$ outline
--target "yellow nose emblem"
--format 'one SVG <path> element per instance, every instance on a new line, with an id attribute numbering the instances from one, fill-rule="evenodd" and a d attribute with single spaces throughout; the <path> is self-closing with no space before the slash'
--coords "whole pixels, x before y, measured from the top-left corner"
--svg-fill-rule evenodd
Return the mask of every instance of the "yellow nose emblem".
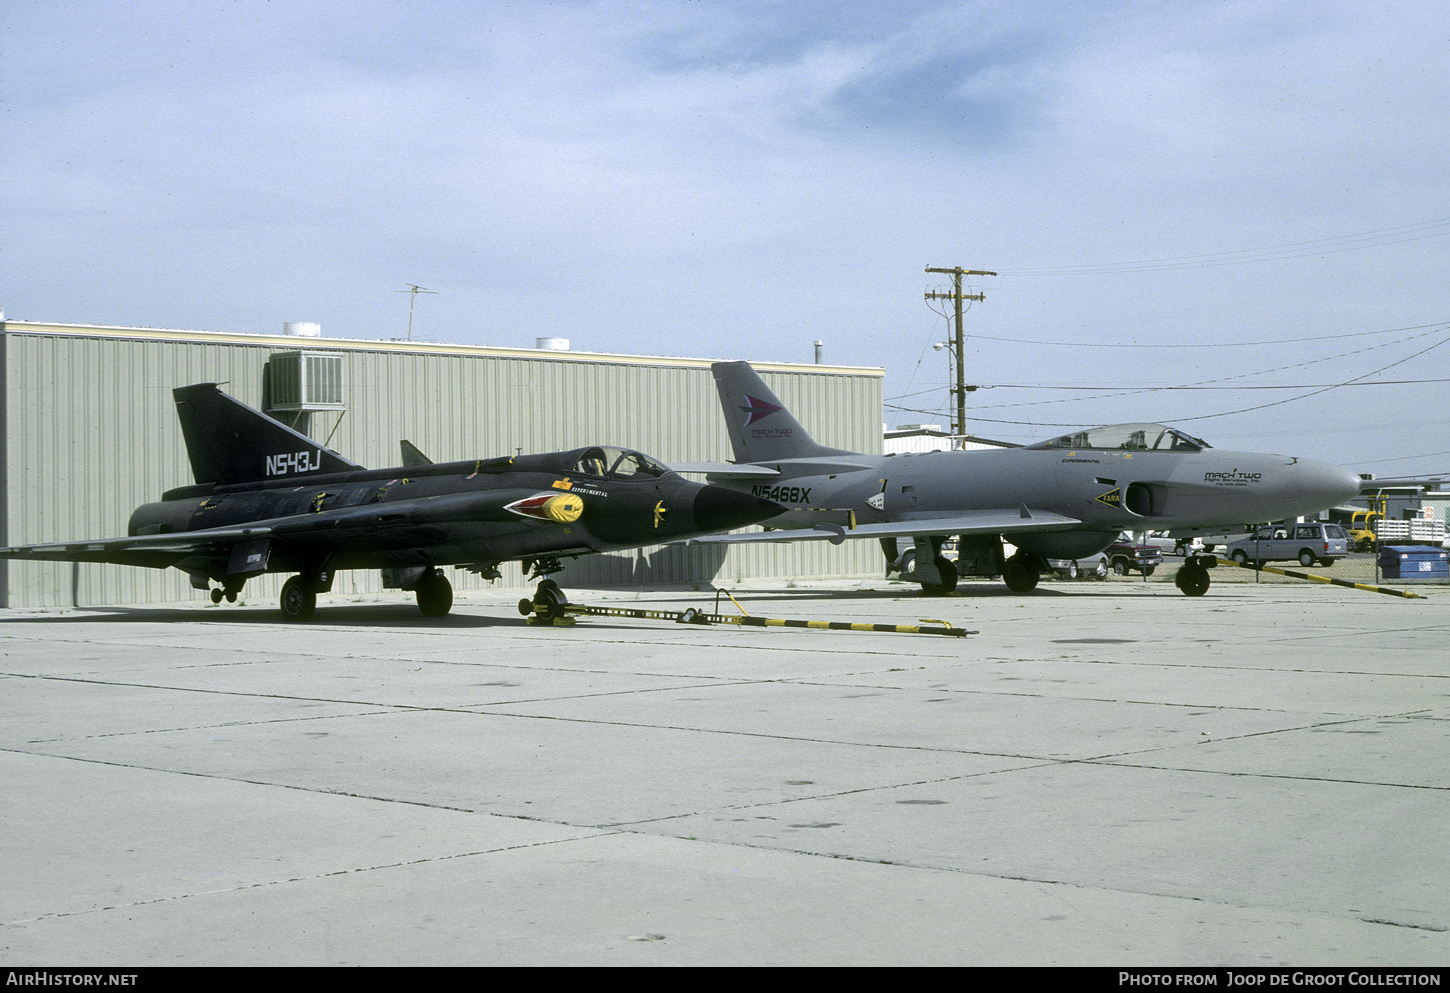
<path id="1" fill-rule="evenodd" d="M 654 528 L 658 528 L 662 522 L 668 510 L 662 500 L 654 506 L 653 523 Z"/>

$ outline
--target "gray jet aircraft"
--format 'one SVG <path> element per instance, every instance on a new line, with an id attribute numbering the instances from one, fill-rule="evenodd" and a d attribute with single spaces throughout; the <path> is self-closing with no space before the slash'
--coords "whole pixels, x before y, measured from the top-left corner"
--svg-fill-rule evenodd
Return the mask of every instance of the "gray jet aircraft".
<path id="1" fill-rule="evenodd" d="M 173 391 L 196 484 L 167 491 L 159 502 L 144 504 L 132 513 L 126 538 L 0 548 L 0 558 L 98 562 L 183 570 L 197 589 L 210 589 L 213 602 L 234 602 L 248 578 L 268 572 L 296 572 L 281 588 L 281 609 L 287 620 L 304 621 L 312 616 L 318 594 L 328 592 L 338 569 L 382 569 L 385 587 L 413 591 L 425 616 L 442 616 L 452 608 L 453 588 L 438 566 L 453 565 L 496 579 L 500 563 L 519 559 L 535 579 L 562 570 L 561 558 L 654 545 L 767 520 L 783 509 L 769 500 L 722 487 L 688 481 L 640 452 L 601 446 L 556 453 L 435 464 L 403 441 L 405 467 L 368 470 L 220 391 L 215 384 L 198 384 Z M 537 595 L 545 601 L 563 599 L 557 585 L 545 579 Z"/>
<path id="2" fill-rule="evenodd" d="M 1160 530 L 1183 537 L 1316 513 L 1357 495 L 1360 478 L 1336 466 L 1293 457 L 1216 450 L 1199 439 L 1160 424 L 1126 424 L 1081 431 L 1020 448 L 885 455 L 855 453 L 818 445 L 746 362 L 721 362 L 712 366 L 736 461 L 675 466 L 681 471 L 707 472 L 707 480 L 787 505 L 790 510 L 767 523 L 767 531 L 696 538 L 696 542 L 721 543 L 879 538 L 890 574 L 919 582 L 926 593 L 953 591 L 959 574 L 1001 576 L 1009 589 L 1023 594 L 1035 588 L 1048 559 L 1076 559 L 1098 554 L 1127 530 Z M 1177 586 L 1188 596 L 1200 596 L 1209 589 L 1212 557 L 1191 557 L 1178 573 Z M 957 537 L 957 564 L 941 556 L 942 543 Z M 1019 550 L 1004 560 L 1003 538 Z M 898 551 L 899 538 L 911 538 L 911 547 Z"/>

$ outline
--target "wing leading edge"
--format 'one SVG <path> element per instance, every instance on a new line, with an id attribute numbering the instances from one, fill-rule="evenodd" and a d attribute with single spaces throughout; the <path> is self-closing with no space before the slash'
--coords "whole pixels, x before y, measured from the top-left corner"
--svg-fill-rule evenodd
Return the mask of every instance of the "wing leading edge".
<path id="1" fill-rule="evenodd" d="M 235 543 L 269 537 L 274 529 L 267 526 L 244 527 L 133 536 L 100 540 L 7 547 L 0 547 L 0 558 L 51 561 L 89 562 L 164 568 L 185 557 L 192 554 L 228 555 Z"/>

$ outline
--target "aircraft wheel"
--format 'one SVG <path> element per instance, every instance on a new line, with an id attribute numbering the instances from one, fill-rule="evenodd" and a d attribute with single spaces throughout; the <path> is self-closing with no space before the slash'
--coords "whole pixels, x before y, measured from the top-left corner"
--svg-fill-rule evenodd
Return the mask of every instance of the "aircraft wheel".
<path id="1" fill-rule="evenodd" d="M 223 594 L 229 604 L 235 604 L 238 598 L 238 593 L 235 591 L 227 591 Z"/>
<path id="2" fill-rule="evenodd" d="M 219 604 L 223 598 L 223 591 L 219 588 L 213 588 L 210 592 L 210 598 L 213 604 Z"/>
<path id="3" fill-rule="evenodd" d="M 1011 592 L 1022 593 L 1030 592 L 1037 587 L 1040 578 L 1040 574 L 1037 568 L 1020 554 L 1008 559 L 1004 565 L 1003 578 L 1005 584 Z"/>
<path id="4" fill-rule="evenodd" d="M 915 549 L 909 549 L 901 555 L 899 562 L 899 569 L 902 574 L 910 574 L 914 572 L 915 568 Z"/>
<path id="5" fill-rule="evenodd" d="M 564 608 L 568 602 L 565 595 L 555 582 L 546 579 L 540 583 L 532 602 L 533 612 L 546 619 L 553 619 L 563 616 L 565 612 Z"/>
<path id="6" fill-rule="evenodd" d="M 958 577 L 955 567 L 951 561 L 941 557 L 937 557 L 934 562 L 942 581 L 940 584 L 926 583 L 921 584 L 924 593 L 928 595 L 947 595 L 956 589 Z"/>
<path id="7" fill-rule="evenodd" d="M 1175 583 L 1182 593 L 1188 596 L 1202 596 L 1209 588 L 1211 579 L 1207 569 L 1196 565 L 1186 565 L 1178 571 Z"/>
<path id="8" fill-rule="evenodd" d="M 435 569 L 416 588 L 415 593 L 420 611 L 427 617 L 442 617 L 450 611 L 453 601 L 453 590 L 449 581 L 442 573 Z"/>
<path id="9" fill-rule="evenodd" d="M 1312 552 L 1306 549 L 1301 551 L 1299 558 L 1300 565 L 1307 568 L 1315 565 L 1316 558 Z"/>
<path id="10" fill-rule="evenodd" d="M 285 583 L 281 591 L 280 604 L 283 615 L 286 620 L 294 622 L 306 622 L 313 616 L 316 604 L 316 593 L 310 590 L 303 576 L 294 576 Z"/>

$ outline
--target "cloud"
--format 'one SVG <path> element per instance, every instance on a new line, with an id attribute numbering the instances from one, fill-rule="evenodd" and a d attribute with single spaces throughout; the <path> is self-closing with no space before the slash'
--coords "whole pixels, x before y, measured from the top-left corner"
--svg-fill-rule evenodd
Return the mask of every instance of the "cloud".
<path id="1" fill-rule="evenodd" d="M 1295 244 L 1448 216 L 1439 133 L 1450 104 L 1440 60 L 1450 21 L 1437 7 L 1262 2 L 1041 5 L 997 3 L 242 3 L 8 4 L 0 18 L 9 141 L 4 150 L 8 313 L 39 320 L 272 330 L 284 319 L 320 319 L 328 334 L 389 337 L 407 321 L 399 290 L 412 281 L 440 291 L 419 303 L 415 325 L 425 337 L 514 345 L 561 333 L 582 348 L 808 362 L 818 337 L 829 361 L 887 367 L 889 395 L 933 385 L 942 411 L 947 364 L 928 348 L 945 330 L 921 299 L 928 264 L 1001 270 L 969 317 L 971 376 L 981 382 L 1186 382 L 1255 361 L 1282 366 L 1283 353 L 1059 351 L 986 338 L 1223 345 L 1334 331 L 1369 331 L 1441 320 L 1445 238 L 1200 270 L 1094 271 L 1072 268 Z M 1224 411 L 1248 404 L 1173 393 L 1051 404 L 1039 419 L 1081 423 Z M 1203 433 L 1299 432 L 1332 416 L 1332 394 L 1313 402 L 1204 424 Z M 1005 437 L 1041 437 L 1034 426 L 998 425 Z M 1345 359 L 1342 376 L 1373 368 Z"/>

